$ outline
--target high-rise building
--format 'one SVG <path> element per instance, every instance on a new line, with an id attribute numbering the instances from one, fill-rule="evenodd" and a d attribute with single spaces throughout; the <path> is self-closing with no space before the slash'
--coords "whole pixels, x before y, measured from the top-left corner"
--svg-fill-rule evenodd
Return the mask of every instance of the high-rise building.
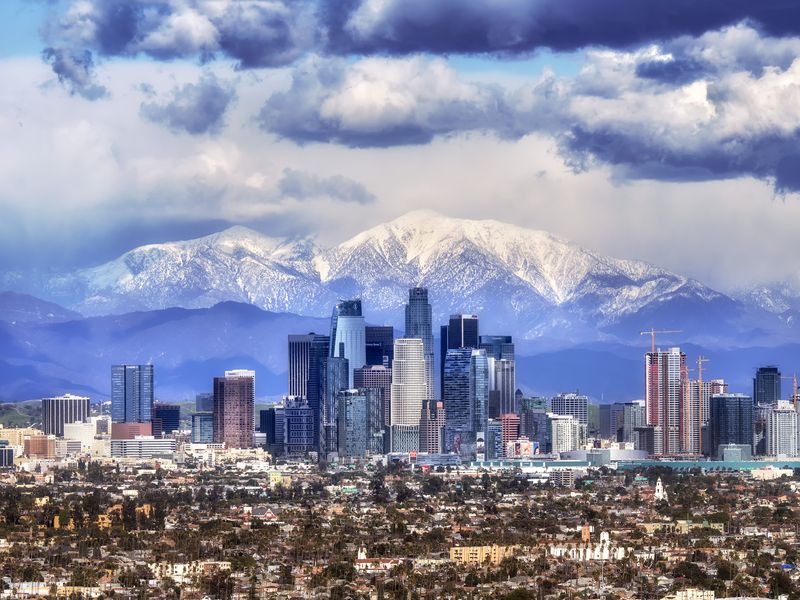
<path id="1" fill-rule="evenodd" d="M 704 448 L 699 443 L 702 438 L 701 433 L 702 429 L 708 426 L 710 415 L 710 399 L 713 394 L 722 394 L 727 393 L 727 384 L 721 379 L 702 381 L 702 387 L 699 380 L 689 380 L 685 381 L 683 409 L 681 420 L 683 433 L 682 438 L 683 452 L 698 453 L 702 451 L 712 454 L 716 451 L 714 447 Z"/>
<path id="2" fill-rule="evenodd" d="M 498 419 L 488 419 L 486 428 L 484 445 L 483 458 L 486 460 L 492 460 L 502 458 L 504 454 L 502 422 Z"/>
<path id="3" fill-rule="evenodd" d="M 267 451 L 273 456 L 280 456 L 284 454 L 285 434 L 285 417 L 283 405 L 276 405 L 260 411 L 260 432 L 265 435 L 265 443 Z"/>
<path id="4" fill-rule="evenodd" d="M 224 377 L 214 377 L 214 402 L 213 419 L 214 443 L 225 443 L 228 448 L 253 448 L 255 389 L 255 372 L 250 370 L 232 370 L 225 372 Z"/>
<path id="5" fill-rule="evenodd" d="M 768 456 L 793 457 L 797 456 L 798 443 L 797 439 L 798 427 L 798 415 L 791 402 L 779 400 L 769 412 L 766 431 L 766 448 Z"/>
<path id="6" fill-rule="evenodd" d="M 337 398 L 340 391 L 350 389 L 349 380 L 349 359 L 338 357 L 332 357 L 325 360 L 324 399 L 321 414 L 322 423 L 320 428 L 317 446 L 323 454 L 336 452 L 338 443 L 337 426 L 338 422 L 337 415 L 338 403 Z"/>
<path id="7" fill-rule="evenodd" d="M 213 393 L 197 393 L 195 401 L 195 412 L 213 412 Z"/>
<path id="8" fill-rule="evenodd" d="M 373 326 L 367 325 L 365 328 L 365 350 L 366 362 L 365 364 L 369 366 L 373 365 L 391 367 L 393 356 L 394 328 L 391 326 Z"/>
<path id="9" fill-rule="evenodd" d="M 46 435 L 64 436 L 64 424 L 88 421 L 90 416 L 90 398 L 67 394 L 62 396 L 46 398 L 42 398 L 42 429 Z"/>
<path id="10" fill-rule="evenodd" d="M 571 393 L 557 395 L 551 399 L 551 411 L 558 415 L 571 415 L 575 417 L 580 424 L 588 425 L 588 396 Z"/>
<path id="11" fill-rule="evenodd" d="M 776 366 L 765 366 L 757 369 L 754 380 L 754 387 L 753 398 L 754 404 L 772 405 L 782 399 L 781 394 L 781 373 Z"/>
<path id="12" fill-rule="evenodd" d="M 473 315 L 459 314 L 450 316 L 448 327 L 448 346 L 451 348 L 479 348 L 479 330 L 478 315 Z"/>
<path id="13" fill-rule="evenodd" d="M 347 358 L 349 366 L 349 377 L 348 388 L 353 388 L 353 370 L 366 365 L 366 343 L 365 322 L 362 313 L 362 304 L 360 299 L 340 301 L 334 308 L 331 320 L 330 357 Z"/>
<path id="14" fill-rule="evenodd" d="M 728 444 L 746 445 L 752 449 L 753 439 L 753 403 L 751 397 L 741 394 L 726 394 L 711 395 L 709 426 L 710 447 L 703 450 L 708 454 L 720 457 L 720 447 Z"/>
<path id="15" fill-rule="evenodd" d="M 493 364 L 494 378 L 492 390 L 498 392 L 498 401 L 501 415 L 513 413 L 518 414 L 519 408 L 516 403 L 516 396 L 515 363 L 513 359 L 492 359 Z"/>
<path id="16" fill-rule="evenodd" d="M 621 431 L 623 424 L 624 403 L 615 402 L 611 404 L 601 404 L 598 409 L 599 427 L 599 436 L 603 439 L 608 439 L 617 440 L 622 435 Z"/>
<path id="17" fill-rule="evenodd" d="M 472 409 L 470 395 L 470 368 L 472 349 L 468 348 L 448 349 L 444 362 L 444 395 L 443 400 L 446 421 L 444 451 L 449 452 L 458 452 L 463 439 L 468 439 L 472 430 Z"/>
<path id="18" fill-rule="evenodd" d="M 646 425 L 645 403 L 644 399 L 626 403 L 623 406 L 621 438 L 619 441 L 626 442 L 635 443 L 636 439 L 636 429 Z"/>
<path id="19" fill-rule="evenodd" d="M 485 432 L 488 416 L 489 390 L 489 361 L 484 350 L 477 350 L 473 348 L 448 349 L 445 361 L 445 391 L 444 402 L 446 422 L 445 433 L 445 451 L 467 455 L 475 453 L 478 432 Z"/>
<path id="20" fill-rule="evenodd" d="M 479 335 L 479 348 L 485 350 L 488 357 L 498 360 L 509 360 L 513 361 L 515 358 L 515 348 L 512 340 L 512 336 L 498 335 Z"/>
<path id="21" fill-rule="evenodd" d="M 689 433 L 683 429 L 687 426 L 682 418 L 684 414 L 684 399 L 685 383 L 688 378 L 688 372 L 686 364 L 686 355 L 675 347 L 665 352 L 660 350 L 646 353 L 646 370 L 645 374 L 646 386 L 646 420 L 648 425 L 655 427 L 656 436 L 660 433 L 661 438 L 655 440 L 655 454 L 675 454 L 683 452 L 685 447 L 684 438 Z M 695 443 L 699 446 L 699 439 L 695 439 Z"/>
<path id="22" fill-rule="evenodd" d="M 112 418 L 113 422 L 147 422 L 153 418 L 154 390 L 153 365 L 148 364 L 144 365 L 113 365 L 111 369 L 111 386 Z"/>
<path id="23" fill-rule="evenodd" d="M 438 454 L 443 452 L 443 439 L 445 423 L 445 418 L 444 403 L 439 400 L 424 400 L 423 405 L 420 423 L 420 451 L 427 453 Z"/>
<path id="24" fill-rule="evenodd" d="M 524 397 L 520 399 L 520 436 L 526 437 L 533 442 L 537 443 L 542 452 L 549 452 L 548 423 L 547 411 L 548 403 L 547 399 L 542 397 L 534 397 L 526 398 Z"/>
<path id="25" fill-rule="evenodd" d="M 426 365 L 426 377 L 427 399 L 432 399 L 434 395 L 434 343 L 432 329 L 432 309 L 428 299 L 428 288 L 416 287 L 409 289 L 409 299 L 405 309 L 405 338 L 420 338 L 423 342 L 424 354 Z"/>
<path id="26" fill-rule="evenodd" d="M 452 349 L 467 348 L 479 348 L 479 336 L 478 319 L 477 315 L 462 315 L 450 315 L 449 324 L 440 328 L 440 376 L 441 396 L 444 397 L 444 367 L 447 351 Z"/>
<path id="27" fill-rule="evenodd" d="M 323 409 L 326 396 L 326 384 L 327 376 L 326 372 L 330 350 L 330 337 L 321 335 L 314 335 L 309 348 L 308 381 L 306 387 L 306 398 L 314 417 L 314 435 L 318 448 L 322 437 Z"/>
<path id="28" fill-rule="evenodd" d="M 317 336 L 313 333 L 303 335 L 288 335 L 288 394 L 292 396 L 301 396 L 307 398 L 308 395 L 307 390 L 308 385 L 311 353 L 311 348 L 314 341 Z"/>
<path id="29" fill-rule="evenodd" d="M 160 420 L 162 433 L 167 434 L 177 431 L 180 427 L 180 405 L 172 404 L 156 403 L 154 406 L 154 419 Z"/>
<path id="30" fill-rule="evenodd" d="M 484 350 L 473 349 L 470 359 L 470 398 L 473 421 L 472 427 L 475 434 L 485 431 L 488 418 L 489 384 L 490 380 L 488 359 Z"/>
<path id="31" fill-rule="evenodd" d="M 315 450 L 318 442 L 314 439 L 314 418 L 312 410 L 305 398 L 288 396 L 283 398 L 284 410 L 285 453 L 291 456 L 303 456 Z"/>
<path id="32" fill-rule="evenodd" d="M 579 449 L 585 440 L 586 425 L 582 424 L 572 415 L 563 415 L 552 413 L 548 413 L 549 420 L 550 440 L 550 452 L 555 453 L 567 452 Z"/>
<path id="33" fill-rule="evenodd" d="M 391 414 L 391 369 L 381 365 L 370 365 L 354 370 L 354 384 L 357 389 L 365 388 L 379 390 L 381 394 L 382 408 L 382 418 L 384 426 L 388 427 Z"/>
<path id="34" fill-rule="evenodd" d="M 507 413 L 502 415 L 500 420 L 502 431 L 502 453 L 505 457 L 505 449 L 508 443 L 518 440 L 519 434 L 520 416 L 514 413 Z"/>
<path id="35" fill-rule="evenodd" d="M 759 456 L 763 456 L 767 454 L 766 436 L 769 417 L 773 405 L 769 404 L 754 404 L 753 413 L 754 413 L 753 424 L 753 453 Z"/>
<path id="36" fill-rule="evenodd" d="M 213 412 L 200 412 L 192 414 L 192 443 L 203 444 L 208 444 L 213 443 L 214 439 L 213 432 Z"/>
<path id="37" fill-rule="evenodd" d="M 341 458 L 364 457 L 383 453 L 384 441 L 384 430 L 382 420 L 382 398 L 378 389 L 351 389 L 338 392 L 337 397 L 337 419 L 338 453 Z"/>
<path id="38" fill-rule="evenodd" d="M 427 399 L 427 391 L 424 349 L 423 341 L 418 338 L 401 338 L 395 340 L 391 392 L 391 434 L 391 451 L 396 452 L 405 452 L 419 450 L 419 429 L 423 400 Z"/>

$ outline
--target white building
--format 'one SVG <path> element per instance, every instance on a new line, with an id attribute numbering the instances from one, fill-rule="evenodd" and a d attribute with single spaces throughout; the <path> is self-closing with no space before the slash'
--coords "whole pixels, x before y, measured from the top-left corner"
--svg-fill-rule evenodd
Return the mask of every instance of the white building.
<path id="1" fill-rule="evenodd" d="M 798 433 L 797 420 L 797 414 L 791 402 L 786 401 L 779 401 L 769 412 L 767 420 L 766 435 L 766 447 L 768 456 L 781 456 L 792 457 L 797 456 L 797 449 L 798 445 L 797 438 Z"/>
<path id="2" fill-rule="evenodd" d="M 149 458 L 174 454 L 176 449 L 176 439 L 157 439 L 151 436 L 138 436 L 133 439 L 111 440 L 111 456 L 115 458 Z"/>
<path id="3" fill-rule="evenodd" d="M 335 340 L 331 340 L 333 345 L 331 349 L 333 357 L 343 357 L 348 359 L 349 387 L 354 388 L 354 369 L 363 367 L 366 363 L 366 344 L 365 321 L 363 316 L 337 315 L 336 322 Z M 343 347 L 344 355 L 340 354 Z"/>
<path id="4" fill-rule="evenodd" d="M 419 428 L 423 401 L 427 395 L 426 368 L 423 341 L 417 338 L 400 338 L 394 341 L 394 354 L 392 370 L 391 399 L 391 451 L 396 452 L 419 451 Z"/>
<path id="5" fill-rule="evenodd" d="M 586 434 L 586 426 L 578 421 L 573 415 L 563 415 L 552 413 L 547 414 L 549 420 L 550 430 L 551 452 L 556 453 L 568 452 L 580 449 L 585 440 Z"/>

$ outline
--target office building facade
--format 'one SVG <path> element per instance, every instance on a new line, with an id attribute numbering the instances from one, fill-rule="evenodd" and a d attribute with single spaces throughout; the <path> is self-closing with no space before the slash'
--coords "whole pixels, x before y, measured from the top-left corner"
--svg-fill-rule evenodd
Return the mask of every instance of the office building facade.
<path id="1" fill-rule="evenodd" d="M 757 369 L 754 379 L 753 402 L 757 405 L 773 405 L 782 399 L 781 394 L 781 382 L 782 378 L 780 370 L 775 366 L 765 366 Z"/>
<path id="2" fill-rule="evenodd" d="M 161 420 L 161 430 L 163 434 L 170 434 L 180 429 L 180 406 L 176 404 L 172 404 L 156 403 L 154 406 L 154 419 Z"/>
<path id="3" fill-rule="evenodd" d="M 405 338 L 418 338 L 422 340 L 426 367 L 426 399 L 431 399 L 434 395 L 434 347 L 432 315 L 432 309 L 429 301 L 427 288 L 417 287 L 409 289 L 409 301 L 405 307 Z"/>
<path id="4" fill-rule="evenodd" d="M 88 421 L 90 416 L 90 401 L 88 397 L 67 394 L 62 396 L 46 398 L 42 398 L 42 427 L 45 434 L 60 437 L 64 437 L 64 424 Z"/>
<path id="5" fill-rule="evenodd" d="M 753 439 L 753 424 L 754 418 L 752 397 L 741 394 L 714 394 L 710 400 L 709 437 L 710 447 L 705 449 L 705 453 L 719 457 L 721 447 L 727 445 L 746 445 L 752 449 Z"/>
<path id="6" fill-rule="evenodd" d="M 255 389 L 255 372 L 250 370 L 233 370 L 225 372 L 224 377 L 214 377 L 214 408 L 213 413 L 214 443 L 225 443 L 227 448 L 253 448 Z"/>
<path id="7" fill-rule="evenodd" d="M 684 401 L 685 383 L 688 378 L 686 355 L 675 347 L 665 351 L 648 352 L 645 358 L 645 392 L 646 420 L 648 425 L 654 427 L 658 436 L 655 442 L 655 454 L 677 454 L 683 452 L 685 448 L 684 438 L 688 433 L 684 428 L 688 425 L 684 419 Z M 698 445 L 700 440 L 694 440 Z"/>
<path id="8" fill-rule="evenodd" d="M 360 299 L 341 301 L 334 307 L 331 321 L 330 352 L 330 357 L 347 358 L 349 367 L 348 389 L 353 387 L 353 370 L 366 365 L 366 343 L 365 322 L 362 313 L 362 305 Z"/>
<path id="9" fill-rule="evenodd" d="M 143 365 L 113 365 L 111 369 L 111 386 L 112 420 L 116 422 L 147 422 L 153 418 L 154 393 L 154 368 L 150 363 Z"/>
<path id="10" fill-rule="evenodd" d="M 203 444 L 209 444 L 214 442 L 213 427 L 214 421 L 213 416 L 213 412 L 199 412 L 192 415 L 192 443 Z"/>
<path id="11" fill-rule="evenodd" d="M 797 438 L 798 428 L 798 415 L 791 402 L 784 401 L 777 401 L 768 413 L 766 433 L 766 455 L 776 457 L 797 457 L 798 442 Z"/>
<path id="12" fill-rule="evenodd" d="M 366 360 L 365 365 L 370 366 L 384 366 L 391 368 L 393 357 L 394 327 L 390 326 L 365 326 L 365 339 L 366 343 L 365 354 Z"/>
<path id="13" fill-rule="evenodd" d="M 423 341 L 418 338 L 401 338 L 395 340 L 391 390 L 390 425 L 391 451 L 397 452 L 419 451 L 419 428 L 423 401 L 427 399 L 426 370 Z"/>
<path id="14" fill-rule="evenodd" d="M 354 384 L 356 389 L 374 389 L 379 391 L 381 395 L 382 407 L 382 419 L 385 427 L 390 427 L 391 407 L 391 392 L 392 370 L 382 365 L 370 365 L 354 370 Z"/>

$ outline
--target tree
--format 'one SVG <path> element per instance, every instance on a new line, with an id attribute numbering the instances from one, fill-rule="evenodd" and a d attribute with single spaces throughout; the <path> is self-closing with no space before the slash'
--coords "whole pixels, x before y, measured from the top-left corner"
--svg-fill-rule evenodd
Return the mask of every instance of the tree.
<path id="1" fill-rule="evenodd" d="M 377 503 L 386 503 L 389 499 L 389 494 L 385 484 L 385 472 L 382 466 L 378 466 L 370 481 L 370 489 L 372 493 L 373 500 Z"/>

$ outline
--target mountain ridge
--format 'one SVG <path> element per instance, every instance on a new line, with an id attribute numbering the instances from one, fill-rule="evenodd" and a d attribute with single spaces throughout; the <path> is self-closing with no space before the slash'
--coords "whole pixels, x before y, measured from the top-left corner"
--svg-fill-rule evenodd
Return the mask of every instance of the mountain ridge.
<path id="1" fill-rule="evenodd" d="M 574 342 L 632 336 L 637 328 L 676 326 L 696 313 L 710 316 L 697 334 L 723 331 L 731 339 L 743 332 L 764 337 L 787 335 L 789 324 L 781 316 L 732 298 L 697 281 L 643 261 L 607 257 L 545 231 L 528 229 L 494 220 L 473 220 L 448 217 L 432 211 L 413 211 L 391 221 L 374 226 L 332 247 L 322 248 L 310 237 L 275 238 L 238 225 L 197 239 L 140 246 L 107 263 L 51 278 L 39 289 L 40 295 L 89 316 L 178 307 L 206 308 L 225 301 L 249 303 L 268 311 L 310 316 L 325 315 L 339 298 L 361 296 L 368 315 L 376 322 L 400 325 L 408 288 L 421 284 L 429 288 L 436 321 L 444 322 L 450 313 L 478 312 L 488 329 L 501 330 L 514 322 L 519 337 L 560 337 Z"/>

